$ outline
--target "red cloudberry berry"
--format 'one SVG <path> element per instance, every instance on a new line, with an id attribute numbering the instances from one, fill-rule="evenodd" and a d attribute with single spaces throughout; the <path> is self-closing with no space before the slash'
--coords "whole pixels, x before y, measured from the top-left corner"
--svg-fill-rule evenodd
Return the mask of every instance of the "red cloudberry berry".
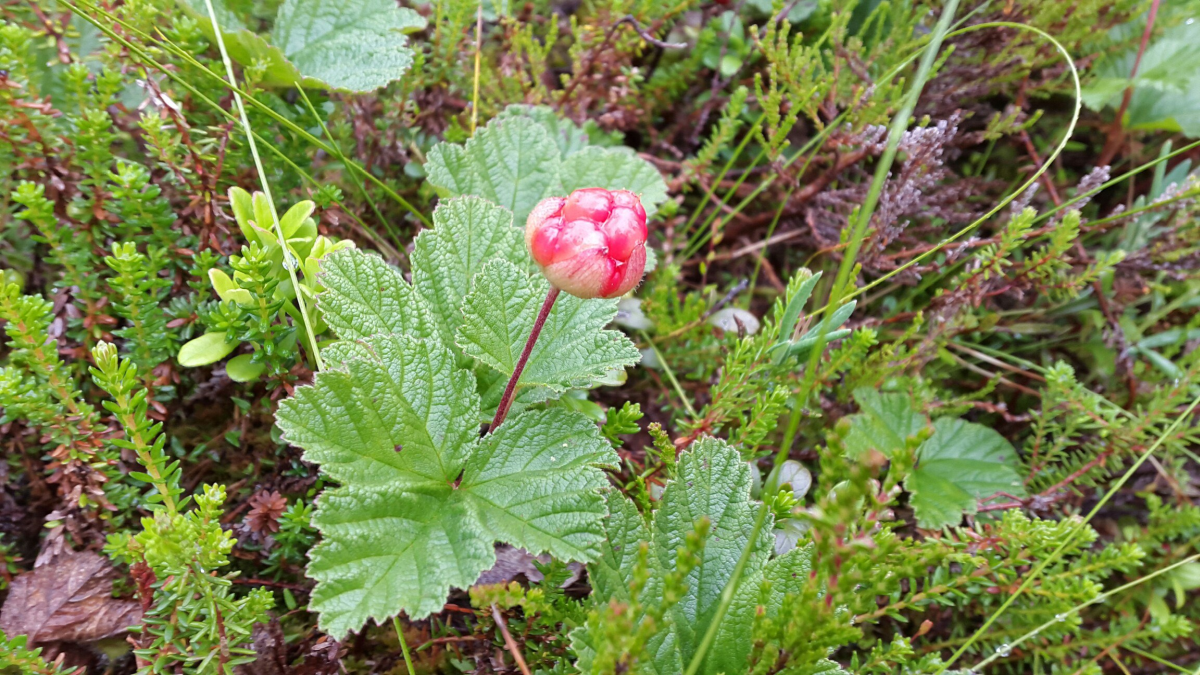
<path id="1" fill-rule="evenodd" d="M 608 191 L 602 188 L 585 188 L 574 191 L 566 198 L 549 198 L 540 202 L 531 213 L 526 224 L 526 242 L 534 259 L 552 285 L 580 298 L 610 298 L 623 295 L 634 288 L 643 277 L 646 259 L 645 241 L 647 237 L 646 214 L 638 197 L 627 190 Z"/>

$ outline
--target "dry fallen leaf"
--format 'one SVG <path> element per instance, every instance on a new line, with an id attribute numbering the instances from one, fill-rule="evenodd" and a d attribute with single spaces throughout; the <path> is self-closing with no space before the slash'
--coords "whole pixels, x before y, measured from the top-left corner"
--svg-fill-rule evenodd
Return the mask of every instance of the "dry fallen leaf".
<path id="1" fill-rule="evenodd" d="M 550 556 L 545 554 L 538 556 L 534 556 L 524 549 L 505 544 L 495 545 L 496 565 L 482 573 L 474 585 L 506 584 L 522 577 L 530 582 L 539 583 L 544 577 L 534 564 L 535 561 L 544 565 L 550 563 Z M 571 563 L 567 566 L 572 569 L 573 573 L 564 584 L 564 587 L 576 581 L 582 573 L 582 565 Z"/>
<path id="2" fill-rule="evenodd" d="M 289 646 L 278 620 L 273 618 L 268 624 L 255 624 L 253 631 L 253 645 L 257 658 L 254 662 L 238 667 L 237 671 L 238 675 L 336 675 L 339 670 L 339 643 L 323 635 L 309 647 L 302 662 L 297 665 L 289 665 L 290 661 L 288 657 Z"/>
<path id="3" fill-rule="evenodd" d="M 27 635 L 31 644 L 64 641 L 85 643 L 119 635 L 141 621 L 142 611 L 139 602 L 112 598 L 112 581 L 118 576 L 106 559 L 90 550 L 78 553 L 65 552 L 52 562 L 17 576 L 12 582 L 7 599 L 0 611 L 0 630 L 9 635 Z"/>
<path id="4" fill-rule="evenodd" d="M 253 628 L 253 647 L 257 657 L 255 661 L 250 664 L 239 667 L 237 671 L 240 675 L 290 675 L 289 662 L 287 656 L 288 648 L 282 629 L 277 620 L 273 620 L 268 624 L 255 624 Z"/>

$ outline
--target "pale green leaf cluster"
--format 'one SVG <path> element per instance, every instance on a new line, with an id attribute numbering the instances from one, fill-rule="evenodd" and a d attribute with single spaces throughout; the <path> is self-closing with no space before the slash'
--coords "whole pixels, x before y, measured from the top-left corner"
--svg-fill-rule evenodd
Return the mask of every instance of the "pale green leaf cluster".
<path id="1" fill-rule="evenodd" d="M 311 604 L 323 629 L 339 637 L 373 619 L 381 621 L 402 611 L 415 619 L 440 610 L 450 587 L 466 588 L 495 562 L 493 543 L 501 541 L 566 560 L 592 560 L 601 553 L 605 507 L 598 490 L 608 484 L 600 467 L 618 463 L 612 447 L 585 416 L 562 408 L 518 410 L 487 436 L 478 435 L 495 384 L 503 386 L 547 288 L 544 281 L 521 270 L 531 265 L 509 212 L 476 196 L 443 201 L 433 215 L 434 227 L 418 236 L 412 255 L 412 282 L 375 255 L 352 249 L 336 251 L 321 261 L 319 308 L 341 340 L 323 350 L 329 368 L 279 406 L 278 423 L 287 438 L 341 487 L 325 490 L 313 520 L 324 540 L 312 551 L 308 574 L 317 581 Z M 545 399 L 568 388 L 587 385 L 608 370 L 636 363 L 638 352 L 623 334 L 602 329 L 615 313 L 615 302 L 562 297 L 551 314 L 521 383 L 527 400 Z"/>
<path id="2" fill-rule="evenodd" d="M 210 321 L 208 331 L 182 345 L 178 353 L 179 364 L 189 368 L 212 364 L 226 357 L 244 343 L 251 344 L 256 352 L 238 355 L 226 362 L 225 369 L 230 378 L 239 382 L 254 381 L 266 370 L 277 346 L 285 346 L 287 351 L 293 351 L 297 340 L 295 331 L 280 325 L 282 316 L 301 317 L 297 304 L 302 303 L 312 317 L 310 325 L 297 320 L 306 329 L 311 326 L 313 334 L 304 336 L 306 344 L 315 344 L 315 339 L 328 328 L 321 316 L 312 309 L 313 297 L 322 290 L 316 278 L 319 262 L 330 252 L 355 246 L 352 240 L 339 240 L 319 234 L 313 214 L 316 204 L 308 199 L 292 205 L 280 218 L 278 231 L 273 226 L 275 218 L 265 193 L 250 193 L 234 185 L 228 192 L 230 206 L 240 231 L 247 241 L 242 247 L 242 255 L 230 255 L 231 275 L 219 267 L 210 268 L 207 275 L 213 291 L 222 303 L 218 313 L 224 321 Z M 284 256 L 297 264 L 304 274 L 297 287 L 291 283 Z M 275 341 L 281 333 L 280 345 L 266 343 Z"/>
<path id="3" fill-rule="evenodd" d="M 549 115 L 545 109 L 512 105 L 463 144 L 439 143 L 429 153 L 426 168 L 429 183 L 443 196 L 472 195 L 481 196 L 512 211 L 518 223 L 522 223 L 541 198 L 563 196 L 576 189 L 586 187 L 629 190 L 639 194 L 648 215 L 652 216 L 667 196 L 667 187 L 657 169 L 627 148 L 591 145 L 594 139 L 606 144 L 609 140 L 596 129 L 578 127 Z"/>

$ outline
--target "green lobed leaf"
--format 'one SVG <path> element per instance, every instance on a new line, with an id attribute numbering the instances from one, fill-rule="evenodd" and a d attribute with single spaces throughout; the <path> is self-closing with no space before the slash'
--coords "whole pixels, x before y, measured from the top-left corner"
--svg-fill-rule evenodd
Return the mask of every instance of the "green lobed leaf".
<path id="1" fill-rule="evenodd" d="M 442 346 L 397 334 L 382 334 L 357 342 L 340 342 L 328 350 L 331 362 L 342 366 L 317 373 L 312 386 L 297 388 L 294 396 L 282 402 L 276 417 L 287 441 L 305 449 L 304 458 L 320 465 L 325 474 L 337 481 L 359 485 L 396 484 L 400 485 L 445 484 L 456 479 L 479 436 L 473 413 L 479 404 L 471 372 L 456 368 L 453 355 Z"/>
<path id="2" fill-rule="evenodd" d="M 402 610 L 412 618 L 422 618 L 441 609 L 451 587 L 467 588 L 481 572 L 495 563 L 493 536 L 485 531 L 465 501 L 448 484 L 396 485 L 384 484 L 368 486 L 351 485 L 324 491 L 312 523 L 322 533 L 322 541 L 311 550 L 307 574 L 317 582 L 310 600 L 310 610 L 318 612 L 320 630 L 341 637 L 373 618 L 378 624 Z"/>
<path id="3" fill-rule="evenodd" d="M 439 609 L 450 587 L 466 587 L 494 562 L 493 543 L 497 540 L 567 560 L 592 560 L 601 553 L 605 508 L 599 490 L 608 484 L 600 467 L 618 463 L 614 450 L 585 416 L 563 408 L 535 411 L 520 408 L 569 387 L 589 384 L 616 366 L 635 363 L 639 353 L 621 332 L 603 330 L 615 313 L 615 301 L 585 301 L 565 295 L 549 321 L 527 372 L 537 380 L 519 391 L 518 403 L 502 426 L 480 440 L 481 392 L 490 395 L 509 374 L 473 358 L 469 363 L 449 336 L 486 332 L 496 327 L 496 311 L 528 309 L 528 315 L 499 321 L 504 351 L 522 347 L 548 287 L 543 279 L 525 274 L 509 258 L 529 266 L 520 231 L 512 227 L 509 212 L 477 196 L 445 200 L 434 214 L 434 228 L 419 235 L 412 254 L 413 284 L 378 256 L 353 249 L 333 252 L 320 262 L 319 310 L 341 339 L 323 350 L 330 367 L 280 405 L 277 421 L 286 438 L 342 487 L 325 490 L 313 521 L 324 539 L 313 551 L 308 574 L 317 581 L 311 604 L 323 629 L 338 635 L 404 611 L 416 619 Z M 562 353 L 574 357 L 563 363 L 554 363 Z"/>
<path id="4" fill-rule="evenodd" d="M 848 416 L 849 430 L 843 439 L 847 453 L 851 457 L 860 457 L 864 452 L 873 449 L 890 458 L 896 452 L 903 449 L 908 438 L 916 436 L 928 426 L 928 418 L 913 409 L 911 398 L 907 394 L 893 393 L 881 393 L 866 387 L 854 390 L 854 397 L 863 412 Z"/>
<path id="5" fill-rule="evenodd" d="M 310 606 L 324 631 L 340 636 L 372 619 L 381 621 L 403 610 L 416 619 L 440 610 L 450 587 L 466 587 L 495 562 L 493 543 L 498 540 L 568 560 L 592 560 L 601 552 L 604 506 L 599 490 L 608 484 L 600 466 L 616 465 L 618 457 L 593 424 L 581 415 L 562 409 L 526 412 L 511 416 L 495 433 L 479 439 L 478 396 L 472 371 L 457 367 L 455 354 L 438 342 L 397 334 L 381 334 L 356 341 L 342 340 L 326 350 L 336 367 L 316 374 L 313 385 L 301 387 L 281 404 L 276 418 L 286 440 L 304 449 L 305 459 L 318 463 L 326 476 L 343 484 L 323 492 L 313 522 L 324 538 L 312 551 L 308 574 L 317 581 Z"/>
<path id="6" fill-rule="evenodd" d="M 395 332 L 437 338 L 453 351 L 459 351 L 452 339 L 462 322 L 461 306 L 473 278 L 487 262 L 498 258 L 525 262 L 530 261 L 520 230 L 512 227 L 511 213 L 481 198 L 470 196 L 443 201 L 434 212 L 434 227 L 421 232 L 416 239 L 411 257 L 413 283 L 409 283 L 401 272 L 373 253 L 349 249 L 332 252 L 320 264 L 320 280 L 326 290 L 317 299 L 326 321 L 342 339 L 360 339 L 374 334 Z"/>
<path id="7" fill-rule="evenodd" d="M 641 354 L 622 332 L 603 329 L 616 315 L 617 300 L 583 300 L 567 294 L 560 294 L 531 353 L 519 384 L 523 387 L 543 387 L 555 392 L 586 386 L 611 370 L 636 364 Z M 455 340 L 464 352 L 506 376 L 512 374 L 550 286 L 541 275 L 528 275 L 507 261 L 497 260 L 487 264 L 476 278 L 463 304 L 464 321 Z"/>
<path id="8" fill-rule="evenodd" d="M 751 478 L 749 467 L 735 450 L 722 440 L 704 437 L 680 455 L 676 477 L 666 487 L 649 529 L 631 500 L 617 493 L 608 495 L 609 518 L 605 521 L 606 542 L 599 557 L 587 567 L 593 586 L 593 603 L 602 604 L 615 600 L 627 602 L 639 545 L 648 540 L 650 578 L 639 600 L 651 607 L 663 601 L 663 575 L 676 566 L 677 552 L 700 518 L 709 518 L 711 526 L 698 566 L 686 577 L 686 594 L 669 611 L 646 647 L 655 662 L 638 666 L 657 675 L 677 675 L 689 663 L 719 604 L 721 594 L 747 544 L 760 503 L 750 498 Z M 758 605 L 771 616 L 777 615 L 786 594 L 797 592 L 807 580 L 810 550 L 803 547 L 769 562 L 772 546 L 772 523 L 768 520 L 754 545 L 733 604 L 723 620 L 714 645 L 710 649 L 700 672 L 708 674 L 743 672 L 751 647 L 749 639 Z M 592 637 L 585 626 L 571 633 L 582 672 L 590 672 Z"/>
<path id="9" fill-rule="evenodd" d="M 445 341 L 439 333 L 434 318 L 424 300 L 415 292 L 399 270 L 389 265 L 376 254 L 356 249 L 337 250 L 321 260 L 319 280 L 326 290 L 318 296 L 318 305 L 327 324 L 344 340 L 354 340 L 381 333 L 401 333 L 425 338 L 436 337 Z"/>
<path id="10" fill-rule="evenodd" d="M 1181 133 L 1190 137 L 1200 137 L 1200 73 L 1196 73 L 1185 85 L 1185 88 L 1177 92 L 1148 89 L 1140 90 L 1140 97 L 1137 89 L 1127 112 L 1127 126 L 1132 129 L 1153 130 L 1162 130 Z"/>
<path id="11" fill-rule="evenodd" d="M 562 118 L 551 106 L 537 106 L 521 104 L 509 104 L 497 117 L 501 118 L 526 117 L 535 121 L 544 127 L 559 148 L 560 156 L 564 158 L 590 145 L 605 147 L 620 146 L 624 135 L 617 132 L 605 132 L 594 120 L 586 119 L 581 127 L 570 120 Z"/>
<path id="12" fill-rule="evenodd" d="M 905 482 L 906 489 L 912 493 L 911 500 L 919 525 L 925 528 L 939 528 L 959 523 L 964 513 L 976 514 L 978 500 L 1003 491 L 1018 497 L 1024 494 L 1023 483 L 1017 469 L 1017 453 L 1010 443 L 994 430 L 986 426 L 957 419 L 941 418 L 934 422 L 934 434 L 919 446 L 917 452 L 917 466 Z"/>
<path id="13" fill-rule="evenodd" d="M 257 34 L 246 28 L 235 12 L 231 11 L 222 0 L 212 0 L 213 9 L 222 32 L 222 36 L 231 59 L 242 65 L 256 64 L 261 70 L 261 83 L 268 86 L 289 87 L 301 82 L 304 77 L 278 46 L 274 45 L 263 36 Z M 180 6 L 197 21 L 200 28 L 209 40 L 216 42 L 206 0 L 180 0 Z"/>
<path id="14" fill-rule="evenodd" d="M 261 83 L 269 86 L 288 87 L 300 84 L 310 87 L 326 87 L 355 92 L 374 91 L 403 76 L 412 65 L 414 55 L 405 34 L 423 29 L 427 22 L 416 12 L 386 0 L 284 0 L 276 16 L 270 40 L 247 29 L 237 16 L 218 0 L 212 0 L 230 58 L 245 66 L 255 65 L 262 68 Z M 197 19 L 210 40 L 215 38 L 205 0 L 183 0 L 180 5 Z"/>
<path id="15" fill-rule="evenodd" d="M 543 126 L 528 117 L 496 118 L 461 145 L 440 142 L 429 151 L 426 168 L 428 182 L 443 196 L 474 195 L 482 197 L 511 211 L 516 221 L 523 224 L 532 208 L 544 197 L 560 192 L 558 174 L 559 150 Z"/>
<path id="16" fill-rule="evenodd" d="M 479 197 L 467 196 L 442 201 L 434 211 L 432 229 L 425 230 L 417 236 L 411 256 L 413 286 L 429 307 L 444 336 L 454 336 L 462 321 L 461 307 L 472 280 L 488 261 L 499 258 L 516 262 L 529 259 L 521 230 L 513 227 L 511 212 Z"/>
<path id="17" fill-rule="evenodd" d="M 547 108 L 515 105 L 508 107 L 464 144 L 439 143 L 429 152 L 426 167 L 429 182 L 442 196 L 477 195 L 511 210 L 516 223 L 522 226 L 533 207 L 544 197 L 563 196 L 580 187 L 600 187 L 608 189 L 627 189 L 639 193 L 648 215 L 652 215 L 667 197 L 667 187 L 657 169 L 627 148 L 597 146 L 611 144 L 613 139 L 590 127 L 580 128 L 558 117 Z"/>
<path id="18" fill-rule="evenodd" d="M 567 194 L 576 189 L 588 187 L 603 187 L 607 189 L 625 189 L 639 195 L 649 218 L 654 216 L 658 206 L 668 198 L 667 185 L 656 168 L 626 148 L 605 148 L 592 146 L 584 148 L 564 158 L 560 166 L 561 193 Z"/>
<path id="19" fill-rule="evenodd" d="M 1139 45 L 1132 45 L 1122 53 L 1104 60 L 1092 70 L 1094 78 L 1082 92 L 1084 105 L 1096 110 L 1118 106 L 1125 90 L 1132 87 L 1133 93 L 1122 124 L 1129 129 L 1160 129 L 1184 133 L 1189 136 L 1200 136 L 1200 22 L 1186 22 L 1166 30 L 1141 53 Z M 1137 65 L 1136 76 L 1129 78 L 1136 61 Z"/>
<path id="20" fill-rule="evenodd" d="M 711 529 L 699 564 L 686 578 L 688 593 L 669 611 L 683 662 L 688 663 L 711 622 L 718 607 L 721 595 L 746 545 L 755 520 L 756 510 L 750 498 L 751 477 L 749 468 L 736 451 L 723 441 L 708 437 L 695 442 L 689 452 L 681 454 L 676 478 L 665 489 L 653 523 L 654 540 L 650 551 L 661 570 L 674 567 L 678 548 L 684 545 L 686 535 L 702 516 L 711 519 Z M 761 571 L 773 548 L 772 524 L 768 521 L 760 532 L 747 565 L 748 578 Z"/>
<path id="21" fill-rule="evenodd" d="M 605 494 L 608 514 L 604 524 L 606 537 L 600 555 L 588 568 L 588 577 L 594 592 L 600 598 L 614 598 L 627 603 L 630 599 L 630 584 L 638 556 L 638 550 L 642 542 L 649 541 L 650 535 L 646 524 L 633 502 L 618 491 L 611 491 Z"/>
<path id="22" fill-rule="evenodd" d="M 797 548 L 769 561 L 762 570 L 748 576 L 743 580 L 710 648 L 702 672 L 710 674 L 744 672 L 751 652 L 753 625 L 759 606 L 764 616 L 774 619 L 779 615 L 786 597 L 802 591 L 811 569 L 812 545 L 802 548 Z"/>
<path id="23" fill-rule="evenodd" d="M 979 500 L 1003 492 L 1018 496 L 1025 494 L 1018 468 L 1017 453 L 1001 435 L 989 427 L 951 418 L 939 418 L 931 426 L 927 417 L 913 409 L 908 394 L 878 392 L 868 388 L 859 388 L 853 393 L 863 412 L 846 417 L 848 428 L 841 436 L 848 456 L 857 457 L 873 448 L 890 458 L 906 447 L 908 440 L 928 431 L 933 433 L 915 449 L 916 465 L 904 480 L 919 526 L 927 528 L 939 528 L 959 523 L 964 513 L 975 514 Z"/>
<path id="24" fill-rule="evenodd" d="M 390 0 L 285 0 L 276 17 L 272 39 L 305 77 L 334 88 L 356 92 L 371 92 L 403 76 L 414 62 L 406 34 L 425 28 L 426 21 L 412 9 L 401 7 Z"/>
<path id="25" fill-rule="evenodd" d="M 509 378 L 491 367 L 474 360 L 475 371 L 481 397 L 481 422 L 487 422 L 493 418 L 507 384 Z M 543 403 L 556 397 L 557 393 L 548 389 L 539 387 L 523 387 L 517 389 L 509 414 L 522 410 L 531 405 Z"/>
<path id="26" fill-rule="evenodd" d="M 495 431 L 486 436 L 465 467 L 459 489 L 473 505 L 481 520 L 498 539 L 532 551 L 547 551 L 558 558 L 568 560 L 593 560 L 599 555 L 604 533 L 600 524 L 605 514 L 604 501 L 598 490 L 608 485 L 604 473 L 596 467 L 615 467 L 620 461 L 611 445 L 604 440 L 596 426 L 581 415 L 559 408 L 527 412 L 508 419 Z"/>

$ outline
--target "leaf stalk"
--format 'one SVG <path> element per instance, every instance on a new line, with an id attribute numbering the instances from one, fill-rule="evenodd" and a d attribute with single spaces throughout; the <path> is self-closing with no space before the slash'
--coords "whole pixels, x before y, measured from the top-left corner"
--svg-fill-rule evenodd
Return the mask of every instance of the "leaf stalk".
<path id="1" fill-rule="evenodd" d="M 514 371 L 504 391 L 495 415 L 489 427 L 489 431 L 495 431 L 505 419 L 512 403 L 520 377 L 524 369 L 551 310 L 560 293 L 560 288 L 551 286 L 520 356 L 515 366 Z"/>

